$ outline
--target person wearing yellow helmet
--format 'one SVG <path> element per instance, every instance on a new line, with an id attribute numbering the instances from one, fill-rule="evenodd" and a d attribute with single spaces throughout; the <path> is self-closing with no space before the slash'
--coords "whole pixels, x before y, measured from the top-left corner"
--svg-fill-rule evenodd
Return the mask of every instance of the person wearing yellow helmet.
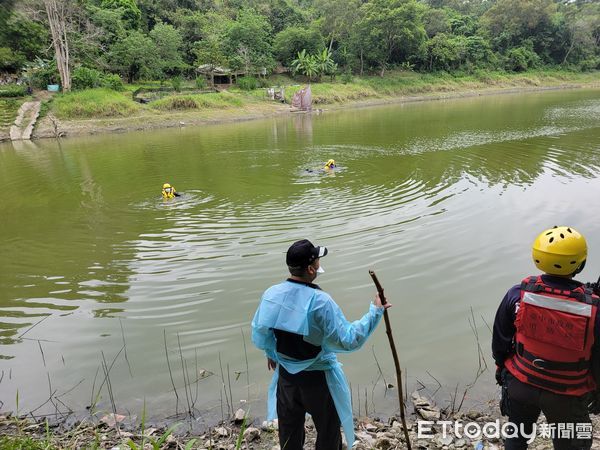
<path id="1" fill-rule="evenodd" d="M 589 449 L 592 442 L 590 412 L 600 412 L 595 401 L 598 396 L 599 353 L 596 342 L 600 342 L 600 316 L 597 312 L 599 297 L 587 286 L 573 279 L 584 268 L 587 258 L 587 244 L 584 236 L 572 227 L 562 226 L 545 230 L 537 236 L 532 245 L 532 258 L 535 265 L 544 274 L 531 276 L 511 288 L 504 297 L 495 316 L 492 343 L 493 356 L 497 366 L 496 379 L 502 388 L 501 411 L 519 430 L 505 439 L 506 450 L 526 450 L 530 439 L 536 435 L 534 427 L 541 412 L 545 415 L 548 423 L 565 427 L 572 433 L 556 433 L 552 436 L 555 449 Z"/>
<path id="2" fill-rule="evenodd" d="M 336 167 L 335 160 L 333 159 L 329 159 L 326 163 L 324 167 L 324 169 L 329 170 L 333 169 Z"/>
<path id="3" fill-rule="evenodd" d="M 164 183 L 162 187 L 162 197 L 165 199 L 171 199 L 175 197 L 179 197 L 181 195 L 180 194 L 176 192 L 175 188 L 168 183 Z"/>

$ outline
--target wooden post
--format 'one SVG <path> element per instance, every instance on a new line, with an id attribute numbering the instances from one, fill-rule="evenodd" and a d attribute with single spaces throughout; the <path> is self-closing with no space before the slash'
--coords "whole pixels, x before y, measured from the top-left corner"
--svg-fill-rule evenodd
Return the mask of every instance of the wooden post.
<path id="1" fill-rule="evenodd" d="M 398 356 L 393 338 L 391 326 L 387 310 L 384 310 L 384 319 L 388 338 L 395 366 L 399 397 L 400 413 L 405 438 L 408 450 L 412 450 L 405 417 L 405 410 L 402 379 L 401 370 Z M 384 290 L 377 278 L 374 271 L 370 270 L 369 273 L 373 280 L 376 286 L 382 305 L 386 305 L 387 301 L 384 294 Z"/>

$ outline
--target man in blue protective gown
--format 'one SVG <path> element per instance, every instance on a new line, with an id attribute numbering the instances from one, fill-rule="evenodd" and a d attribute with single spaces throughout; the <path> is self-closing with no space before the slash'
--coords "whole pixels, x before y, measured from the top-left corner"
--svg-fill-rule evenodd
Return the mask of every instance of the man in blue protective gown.
<path id="1" fill-rule="evenodd" d="M 287 450 L 302 450 L 305 438 L 304 424 L 306 412 L 312 416 L 317 433 L 316 450 L 332 450 L 341 449 L 340 424 L 343 428 L 349 448 L 353 444 L 354 438 L 351 396 L 348 384 L 335 354 L 339 352 L 350 352 L 360 348 L 375 329 L 389 303 L 383 306 L 377 294 L 368 311 L 359 321 L 348 322 L 339 307 L 329 295 L 313 282 L 319 273 L 324 273 L 319 260 L 327 254 L 327 248 L 315 246 L 308 240 L 301 240 L 294 243 L 287 251 L 286 262 L 291 276 L 285 281 L 266 289 L 252 322 L 252 340 L 257 347 L 265 351 L 268 368 L 275 370 L 269 390 L 268 409 L 268 420 L 278 419 L 280 448 Z"/>

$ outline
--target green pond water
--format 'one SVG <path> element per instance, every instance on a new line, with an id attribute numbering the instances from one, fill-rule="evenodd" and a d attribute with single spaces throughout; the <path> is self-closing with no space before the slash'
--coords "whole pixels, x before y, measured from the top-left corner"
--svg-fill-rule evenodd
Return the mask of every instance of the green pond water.
<path id="1" fill-rule="evenodd" d="M 530 259 L 530 245 L 537 234 L 549 226 L 567 224 L 585 233 L 591 251 L 581 281 L 597 280 L 600 270 L 600 90 L 576 90 L 479 97 L 299 115 L 243 123 L 0 145 L 0 395 L 0 410 L 56 414 L 83 410 L 93 403 L 99 411 L 112 411 L 111 393 L 118 412 L 140 416 L 145 402 L 148 416 L 164 417 L 193 408 L 199 423 L 208 423 L 245 404 L 254 416 L 263 416 L 269 376 L 264 356 L 251 345 L 249 324 L 263 290 L 286 277 L 285 251 L 292 242 L 305 237 L 329 248 L 318 283 L 335 298 L 351 321 L 365 313 L 375 291 L 367 270 L 375 270 L 393 307 L 390 316 L 409 391 L 423 384 L 444 405 L 473 382 L 480 368 L 487 366 L 464 401 L 476 405 L 495 396 L 489 332 L 497 306 L 508 288 L 536 270 Z M 397 407 L 396 389 L 385 391 L 385 382 L 395 384 L 393 363 L 382 324 L 362 350 L 340 358 L 353 389 L 356 413 L 368 413 L 392 414 Z M 170 202 L 160 199 L 161 183 L 169 181 L 184 195 Z M 339 164 L 333 174 L 319 170 L 330 157 Z M 478 359 L 478 343 L 485 359 Z"/>

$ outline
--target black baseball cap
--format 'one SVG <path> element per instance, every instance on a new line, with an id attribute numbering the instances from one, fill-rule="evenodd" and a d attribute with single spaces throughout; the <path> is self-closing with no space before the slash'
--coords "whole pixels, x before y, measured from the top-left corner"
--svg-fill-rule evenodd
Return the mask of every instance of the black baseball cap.
<path id="1" fill-rule="evenodd" d="M 315 246 L 308 240 L 304 239 L 293 243 L 289 248 L 286 255 L 286 264 L 290 267 L 296 267 L 303 268 L 307 267 L 317 259 L 327 255 L 328 251 L 326 247 L 319 246 Z"/>

